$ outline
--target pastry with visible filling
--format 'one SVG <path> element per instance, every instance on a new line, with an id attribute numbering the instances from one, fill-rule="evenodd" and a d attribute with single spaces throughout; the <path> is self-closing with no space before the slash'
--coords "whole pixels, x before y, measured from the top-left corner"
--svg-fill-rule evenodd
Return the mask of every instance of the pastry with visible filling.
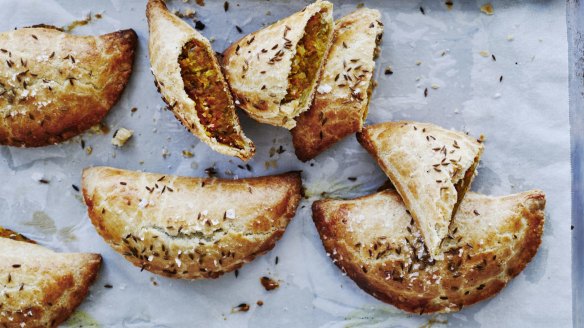
<path id="1" fill-rule="evenodd" d="M 364 290 L 380 300 L 412 313 L 454 312 L 495 295 L 513 278 L 521 272 L 536 254 L 543 235 L 545 198 L 543 192 L 536 190 L 500 197 L 491 197 L 469 192 L 462 202 L 449 228 L 447 236 L 438 247 L 439 256 L 431 257 L 426 250 L 421 233 L 399 195 L 394 191 L 387 190 L 375 194 L 351 200 L 321 200 L 313 203 L 313 218 L 325 249 L 335 264 Z"/>
<path id="2" fill-rule="evenodd" d="M 309 110 L 303 113 L 298 117 L 296 127 L 291 131 L 297 157 L 303 161 L 310 160 L 335 143 L 350 134 L 360 131 L 366 118 L 370 99 L 374 83 L 372 77 L 383 31 L 383 25 L 380 21 L 380 14 L 377 10 L 362 8 L 336 21 L 332 44 L 328 53 L 312 105 Z"/>
<path id="3" fill-rule="evenodd" d="M 83 170 L 83 194 L 91 220 L 100 235 L 118 252 L 134 265 L 163 276 L 186 279 L 214 278 L 238 268 L 272 249 L 283 234 L 294 214 L 301 198 L 301 178 L 298 172 L 249 179 L 227 180 L 212 178 L 194 178 L 128 171 L 105 167 L 96 167 Z"/>
<path id="4" fill-rule="evenodd" d="M 71 35 L 51 26 L 38 26 L 18 29 L 0 34 L 0 144 L 4 145 L 24 147 L 40 147 L 65 141 L 81 133 L 100 122 L 119 99 L 131 75 L 137 38 L 136 33 L 132 30 L 124 30 L 100 36 L 83 36 Z"/>
<path id="5" fill-rule="evenodd" d="M 465 194 L 469 189 L 484 148 L 482 142 L 463 133 L 445 129 L 428 123 L 401 121 L 403 122 L 386 122 L 365 127 L 357 136 L 358 141 L 374 156 L 403 199 L 406 206 L 411 213 L 419 229 L 431 256 L 437 255 L 441 241 L 447 236 L 449 224 Z"/>
<path id="6" fill-rule="evenodd" d="M 6 229 L 0 228 L 0 285 L 2 289 L 0 296 L 0 326 L 13 328 L 30 327 L 57 327 L 68 318 L 86 296 L 90 286 L 97 276 L 101 263 L 101 256 L 97 254 L 73 254 L 57 253 L 38 245 L 21 235 Z"/>
<path id="7" fill-rule="evenodd" d="M 255 146 L 242 132 L 232 97 L 218 62 L 208 40 L 193 28 L 169 11 L 162 0 L 149 0 L 147 7 L 147 15 L 150 33 L 149 40 L 149 53 L 152 70 L 157 88 L 177 119 L 192 133 L 219 153 L 247 160 L 252 157 L 255 151 Z"/>
<path id="8" fill-rule="evenodd" d="M 257 121 L 290 129 L 296 125 L 295 117 L 308 109 L 312 101 L 317 80 L 332 38 L 333 27 L 332 12 L 332 4 L 326 1 L 317 1 L 304 9 L 267 27 L 246 36 L 226 49 L 223 55 L 223 66 L 227 80 L 238 105 Z"/>

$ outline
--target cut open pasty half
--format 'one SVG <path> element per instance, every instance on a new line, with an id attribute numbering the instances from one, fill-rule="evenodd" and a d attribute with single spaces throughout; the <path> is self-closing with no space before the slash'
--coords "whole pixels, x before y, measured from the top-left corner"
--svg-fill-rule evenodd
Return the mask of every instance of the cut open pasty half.
<path id="1" fill-rule="evenodd" d="M 298 172 L 256 178 L 233 180 L 194 178 L 128 171 L 105 167 L 97 167 L 83 170 L 83 193 L 91 220 L 100 235 L 117 251 L 136 266 L 164 276 L 187 279 L 214 278 L 237 268 L 272 249 L 294 215 L 301 197 L 301 178 Z"/>
<path id="2" fill-rule="evenodd" d="M 336 21 L 332 43 L 324 65 L 311 108 L 298 117 L 296 126 L 292 131 L 293 141 L 297 157 L 303 161 L 310 160 L 341 139 L 352 133 L 360 131 L 366 118 L 370 99 L 374 84 L 372 77 L 383 31 L 383 25 L 380 21 L 380 14 L 377 10 L 362 8 Z"/>
<path id="3" fill-rule="evenodd" d="M 406 206 L 414 218 L 420 230 L 426 245 L 431 255 L 436 255 L 442 240 L 447 235 L 450 222 L 465 194 L 469 189 L 484 148 L 482 142 L 463 133 L 445 129 L 428 123 L 404 122 L 386 122 L 365 127 L 362 132 L 357 134 L 357 139 L 376 159 L 403 199 Z"/>
<path id="4" fill-rule="evenodd" d="M 11 231 L 0 228 L 0 285 L 2 289 L 0 296 L 0 327 L 56 327 L 67 319 L 86 296 L 90 286 L 97 276 L 101 263 L 101 256 L 97 254 L 67 253 L 57 253 L 38 245 L 24 237 Z"/>
<path id="5" fill-rule="evenodd" d="M 331 41 L 333 29 L 332 4 L 326 1 L 317 1 L 304 9 L 265 28 L 250 34 L 231 45 L 223 54 L 223 67 L 232 92 L 236 100 L 236 104 L 247 112 L 251 117 L 260 122 L 292 129 L 296 124 L 295 117 L 308 109 L 312 101 L 318 77 Z"/>
<path id="6" fill-rule="evenodd" d="M 450 226 L 447 236 L 439 247 L 439 255 L 432 259 L 425 249 L 422 236 L 397 192 L 388 190 L 352 200 L 323 200 L 313 203 L 313 217 L 325 248 L 335 264 L 364 290 L 380 300 L 391 304 L 405 311 L 415 313 L 454 312 L 495 295 L 514 277 L 522 271 L 535 255 L 541 242 L 544 224 L 545 195 L 537 190 L 501 197 L 491 197 L 469 192 L 462 202 Z"/>
<path id="7" fill-rule="evenodd" d="M 37 147 L 58 143 L 74 137 L 100 122 L 119 99 L 131 75 L 137 38 L 136 33 L 132 30 L 124 30 L 100 36 L 80 36 L 68 34 L 54 27 L 44 26 L 26 28 L 0 33 L 0 116 L 0 144 L 4 145 L 24 147 Z"/>
<path id="8" fill-rule="evenodd" d="M 169 11 L 162 0 L 149 0 L 147 7 L 147 15 L 150 33 L 149 40 L 149 53 L 152 70 L 158 90 L 176 117 L 187 129 L 217 152 L 247 160 L 252 157 L 255 151 L 255 146 L 242 132 L 232 97 L 217 60 L 208 40 L 188 24 Z"/>

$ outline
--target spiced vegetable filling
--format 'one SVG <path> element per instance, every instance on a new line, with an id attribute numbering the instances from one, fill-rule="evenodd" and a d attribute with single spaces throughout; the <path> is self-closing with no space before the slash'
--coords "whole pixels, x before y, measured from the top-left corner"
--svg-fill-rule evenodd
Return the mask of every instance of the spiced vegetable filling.
<path id="1" fill-rule="evenodd" d="M 472 179 L 478 165 L 479 161 L 478 155 L 474 160 L 474 161 L 471 167 L 464 173 L 464 177 L 459 180 L 459 181 L 455 183 L 455 188 L 457 192 L 457 202 L 453 209 L 452 216 L 454 217 L 460 204 L 462 201 L 465 194 L 470 187 Z"/>
<path id="2" fill-rule="evenodd" d="M 307 100 L 310 92 L 310 86 L 315 82 L 318 69 L 323 59 L 327 46 L 327 38 L 329 34 L 330 27 L 320 11 L 310 18 L 305 28 L 304 35 L 298 43 L 296 47 L 296 53 L 292 60 L 291 72 L 288 77 L 288 86 L 287 93 L 282 102 L 287 103 L 299 99 L 301 104 Z"/>
<path id="3" fill-rule="evenodd" d="M 181 69 L 181 74 L 186 92 L 195 103 L 195 109 L 200 122 L 205 127 L 207 136 L 214 138 L 219 142 L 226 145 L 240 149 L 245 147 L 244 141 L 234 127 L 232 122 L 236 120 L 234 111 L 230 105 L 229 98 L 225 91 L 223 80 L 214 66 L 212 56 L 200 42 L 196 40 L 191 40 L 184 45 L 178 61 Z"/>

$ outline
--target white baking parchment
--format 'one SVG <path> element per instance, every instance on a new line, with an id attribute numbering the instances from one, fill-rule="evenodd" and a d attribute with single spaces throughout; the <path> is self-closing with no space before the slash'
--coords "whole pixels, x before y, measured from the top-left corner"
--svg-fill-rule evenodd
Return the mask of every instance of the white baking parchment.
<path id="1" fill-rule="evenodd" d="M 455 1 L 450 11 L 443 1 L 365 1 L 366 6 L 381 9 L 386 30 L 375 77 L 379 84 L 371 102 L 368 123 L 405 119 L 429 122 L 487 137 L 486 148 L 473 189 L 484 194 L 502 195 L 541 187 L 547 195 L 545 234 L 538 253 L 529 266 L 496 297 L 453 314 L 430 316 L 408 315 L 367 295 L 337 269 L 326 255 L 311 219 L 310 204 L 323 193 L 336 197 L 353 197 L 370 193 L 387 179 L 352 135 L 309 163 L 303 164 L 294 155 L 288 131 L 255 122 L 240 114 L 245 131 L 258 147 L 249 172 L 239 160 L 217 154 L 185 130 L 165 107 L 153 84 L 147 53 L 146 1 L 0 0 L 0 28 L 4 31 L 40 23 L 64 26 L 89 15 L 101 14 L 101 18 L 73 30 L 77 34 L 100 34 L 133 27 L 140 36 L 133 76 L 119 103 L 111 111 L 103 123 L 110 129 L 108 133 L 86 133 L 64 144 L 36 149 L 0 148 L 0 225 L 16 230 L 48 247 L 63 252 L 97 252 L 103 255 L 104 265 L 86 300 L 67 324 L 71 327 L 417 327 L 421 326 L 484 327 L 569 327 L 572 321 L 570 218 L 570 150 L 569 146 L 567 46 L 565 1 L 493 1 L 494 15 L 488 15 L 479 10 L 486 1 Z M 142 272 L 109 248 L 90 225 L 80 193 L 71 185 L 80 186 L 80 170 L 90 165 L 108 165 L 122 168 L 203 177 L 207 168 L 214 166 L 220 177 L 241 178 L 302 169 L 308 199 L 304 200 L 283 238 L 270 253 L 241 268 L 237 278 L 233 272 L 209 281 L 177 281 Z M 231 1 L 226 13 L 223 1 L 207 0 L 205 6 L 175 0 L 169 4 L 185 13 L 189 7 L 206 26 L 202 33 L 213 41 L 213 46 L 218 52 L 241 36 L 236 25 L 246 34 L 302 8 L 307 2 L 261 1 Z M 136 133 L 124 148 L 117 149 L 109 143 L 115 130 L 124 126 Z M 354 10 L 357 2 L 335 1 L 335 18 Z M 265 275 L 280 281 L 281 288 L 267 293 L 258 280 Z M 231 309 L 241 303 L 251 304 L 247 313 L 231 313 Z M 195 155 L 189 158 L 182 155 L 183 150 Z M 385 74 L 385 67 L 390 66 L 393 74 Z"/>

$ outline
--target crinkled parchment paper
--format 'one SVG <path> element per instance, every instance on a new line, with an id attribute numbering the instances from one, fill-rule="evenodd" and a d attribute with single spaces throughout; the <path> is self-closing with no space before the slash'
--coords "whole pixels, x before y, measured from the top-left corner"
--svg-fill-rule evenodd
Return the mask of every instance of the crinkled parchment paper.
<path id="1" fill-rule="evenodd" d="M 450 11 L 442 1 L 367 1 L 365 5 L 382 10 L 385 29 L 383 49 L 375 76 L 379 84 L 372 98 L 368 123 L 405 119 L 425 121 L 487 137 L 486 149 L 473 190 L 497 196 L 539 187 L 548 195 L 547 218 L 542 246 L 529 267 L 494 298 L 451 315 L 429 316 L 407 315 L 368 296 L 338 270 L 326 256 L 311 219 L 310 204 L 323 193 L 336 197 L 352 197 L 372 192 L 387 179 L 352 135 L 313 161 L 302 165 L 294 156 L 288 131 L 259 124 L 240 114 L 246 132 L 258 147 L 249 172 L 240 161 L 216 154 L 186 131 L 164 106 L 154 86 L 146 49 L 148 35 L 144 1 L 0 0 L 0 30 L 42 23 L 64 26 L 89 14 L 103 16 L 72 31 L 78 34 L 99 34 L 127 28 L 136 29 L 140 39 L 134 74 L 120 101 L 105 119 L 108 133 L 87 133 L 67 143 L 38 149 L 0 148 L 0 225 L 16 230 L 59 252 L 101 252 L 105 261 L 97 282 L 69 325 L 112 327 L 417 327 L 425 324 L 473 327 L 567 327 L 572 323 L 570 253 L 570 173 L 566 18 L 564 1 L 493 1 L 494 16 L 480 12 L 484 1 L 455 1 Z M 159 277 L 131 265 L 106 245 L 90 224 L 80 195 L 71 185 L 79 186 L 81 170 L 89 165 L 109 165 L 122 168 L 203 177 L 207 168 L 215 167 L 220 177 L 247 177 L 301 169 L 309 199 L 303 201 L 293 222 L 274 250 L 242 268 L 237 278 L 232 272 L 219 279 L 207 281 L 180 281 Z M 205 7 L 176 0 L 170 4 L 184 12 L 190 7 L 207 27 L 201 33 L 214 40 L 213 46 L 218 52 L 241 36 L 235 25 L 248 33 L 304 7 L 305 2 L 263 1 L 230 1 L 229 11 L 224 12 L 224 1 L 207 1 Z M 125 148 L 117 149 L 109 143 L 113 134 L 121 126 L 136 132 Z M 267 293 L 258 282 L 264 274 L 280 281 L 281 288 Z M 354 10 L 356 2 L 335 1 L 335 18 Z M 231 313 L 231 309 L 243 302 L 251 305 L 248 313 Z M 182 151 L 192 152 L 193 157 L 184 157 Z M 383 72 L 390 65 L 393 75 Z M 263 308 L 256 305 L 258 299 L 264 302 Z"/>

